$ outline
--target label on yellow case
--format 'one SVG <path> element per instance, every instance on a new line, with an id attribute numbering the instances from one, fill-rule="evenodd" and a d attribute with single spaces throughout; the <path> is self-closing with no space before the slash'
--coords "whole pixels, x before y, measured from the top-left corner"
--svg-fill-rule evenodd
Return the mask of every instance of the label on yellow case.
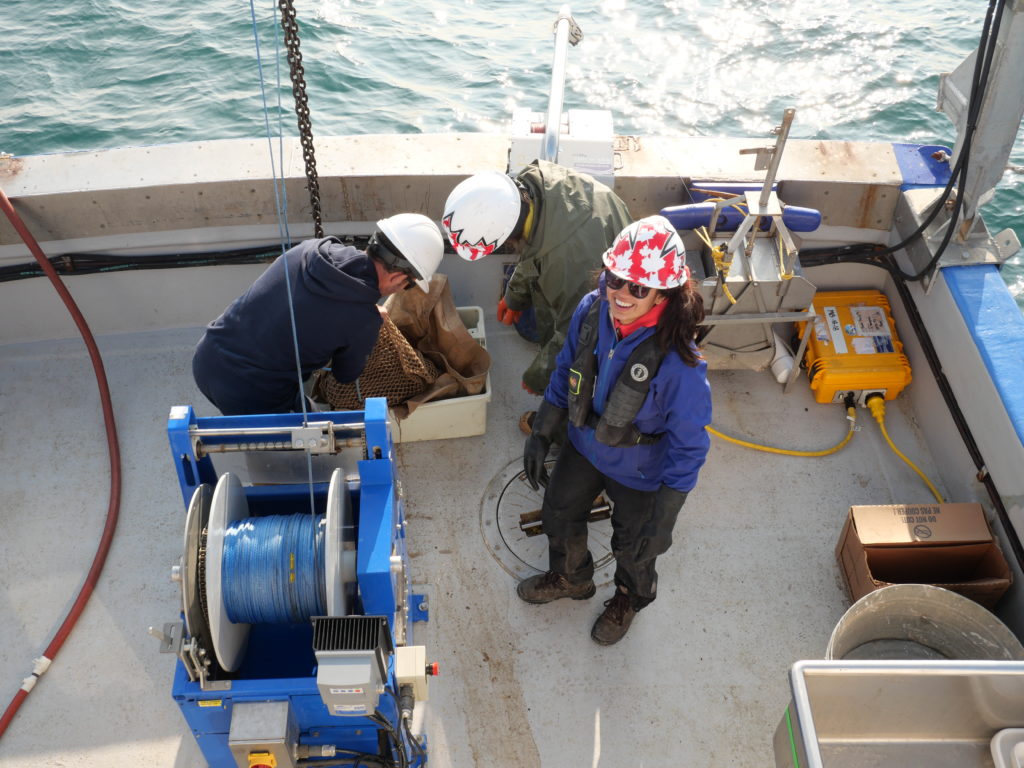
<path id="1" fill-rule="evenodd" d="M 824 313 L 828 329 L 832 339 L 833 344 L 837 354 L 846 354 L 848 350 L 846 344 L 841 321 L 840 320 L 837 308 L 833 306 L 824 307 Z"/>
<path id="2" fill-rule="evenodd" d="M 856 334 L 860 336 L 890 336 L 891 334 L 883 308 L 876 306 L 853 306 L 850 310 L 856 330 Z"/>

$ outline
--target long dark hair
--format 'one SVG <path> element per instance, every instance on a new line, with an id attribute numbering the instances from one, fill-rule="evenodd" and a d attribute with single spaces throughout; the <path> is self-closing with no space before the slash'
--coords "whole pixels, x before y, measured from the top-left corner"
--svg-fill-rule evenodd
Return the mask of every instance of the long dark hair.
<path id="1" fill-rule="evenodd" d="M 667 352 L 670 348 L 675 350 L 686 365 L 693 367 L 703 358 L 695 344 L 698 327 L 705 317 L 703 299 L 692 281 L 687 281 L 678 287 L 669 289 L 659 289 L 667 304 L 658 321 L 656 335 L 661 349 Z"/>

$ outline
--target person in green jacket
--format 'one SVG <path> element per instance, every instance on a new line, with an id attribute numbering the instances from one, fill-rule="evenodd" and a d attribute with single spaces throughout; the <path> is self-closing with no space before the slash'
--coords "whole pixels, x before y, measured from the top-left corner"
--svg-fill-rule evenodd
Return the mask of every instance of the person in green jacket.
<path id="1" fill-rule="evenodd" d="M 441 227 L 459 256 L 472 262 L 490 254 L 507 241 L 519 258 L 498 305 L 498 320 L 508 325 L 517 323 L 526 309 L 534 308 L 539 351 L 522 376 L 522 386 L 532 394 L 541 395 L 546 388 L 575 307 L 592 286 L 594 272 L 602 267 L 602 255 L 622 229 L 633 221 L 625 204 L 610 188 L 586 174 L 547 161 L 535 160 L 513 178 L 498 171 L 481 172 L 462 181 L 447 198 Z M 526 432 L 533 413 L 528 411 L 521 424 Z"/>

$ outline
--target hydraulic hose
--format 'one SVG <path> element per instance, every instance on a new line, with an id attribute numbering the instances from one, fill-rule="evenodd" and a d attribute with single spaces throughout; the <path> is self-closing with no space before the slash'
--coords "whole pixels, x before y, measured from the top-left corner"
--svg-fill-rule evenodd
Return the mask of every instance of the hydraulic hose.
<path id="1" fill-rule="evenodd" d="M 884 420 L 885 416 L 885 408 L 883 396 L 876 395 L 868 398 L 867 405 L 878 424 L 882 434 L 892 451 L 910 467 L 924 482 L 940 504 L 944 502 L 944 498 L 925 474 L 897 448 L 887 433 Z"/>
<path id="2" fill-rule="evenodd" d="M 110 495 L 106 522 L 91 567 L 71 608 L 41 657 L 35 660 L 32 674 L 26 678 L 0 718 L 0 739 L 3 736 L 21 705 L 40 677 L 47 670 L 66 640 L 89 600 L 101 573 L 111 546 L 119 514 L 121 490 L 121 461 L 113 409 L 108 384 L 101 357 L 94 338 L 75 301 L 36 241 L 15 210 L 6 194 L 0 188 L 0 207 L 30 250 L 62 299 L 83 338 L 91 360 L 99 390 L 106 433 L 110 463 Z"/>
<path id="3" fill-rule="evenodd" d="M 856 429 L 856 409 L 851 405 L 846 406 L 847 418 L 850 424 L 847 434 L 839 443 L 830 448 L 816 451 L 804 451 L 771 447 L 731 437 L 722 433 L 709 425 L 706 429 L 710 434 L 737 445 L 765 452 L 783 455 L 802 457 L 822 457 L 836 453 L 843 449 L 851 439 Z"/>

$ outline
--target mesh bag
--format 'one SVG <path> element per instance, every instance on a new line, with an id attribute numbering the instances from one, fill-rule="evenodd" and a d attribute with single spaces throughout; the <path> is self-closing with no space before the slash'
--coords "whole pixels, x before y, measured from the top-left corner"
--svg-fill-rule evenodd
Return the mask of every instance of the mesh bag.
<path id="1" fill-rule="evenodd" d="M 311 395 L 314 399 L 329 403 L 332 408 L 338 410 L 355 410 L 363 408 L 367 397 L 385 397 L 390 406 L 398 405 L 428 389 L 438 377 L 439 371 L 435 364 L 414 348 L 388 315 L 382 315 L 383 321 L 377 341 L 368 359 L 363 372 L 355 382 L 339 383 L 329 371 L 321 369 L 314 372 Z"/>

